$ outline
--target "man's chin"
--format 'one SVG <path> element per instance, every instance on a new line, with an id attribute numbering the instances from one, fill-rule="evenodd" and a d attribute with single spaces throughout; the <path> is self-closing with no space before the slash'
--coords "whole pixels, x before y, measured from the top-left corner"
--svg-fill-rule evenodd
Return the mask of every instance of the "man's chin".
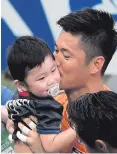
<path id="1" fill-rule="evenodd" d="M 60 86 L 60 90 L 64 90 L 64 88 L 62 84 L 60 82 L 59 88 Z"/>
<path id="2" fill-rule="evenodd" d="M 60 83 L 59 87 L 60 85 L 60 90 L 67 90 L 67 87 L 65 85 Z"/>

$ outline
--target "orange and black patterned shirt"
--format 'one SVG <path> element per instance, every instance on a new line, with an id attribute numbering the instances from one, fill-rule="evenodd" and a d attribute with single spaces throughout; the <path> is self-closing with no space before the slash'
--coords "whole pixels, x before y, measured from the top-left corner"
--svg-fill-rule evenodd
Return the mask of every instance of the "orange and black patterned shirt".
<path id="1" fill-rule="evenodd" d="M 66 95 L 64 91 L 63 91 L 59 94 L 61 95 L 56 96 L 55 99 L 57 101 L 63 105 L 63 116 L 61 126 L 61 131 L 64 131 L 70 127 L 69 122 L 68 124 L 67 112 L 67 108 L 68 100 Z M 61 152 L 65 152 L 68 153 L 66 152 L 73 153 L 88 153 L 88 152 L 85 147 L 84 144 L 83 145 L 77 137 L 74 142 L 68 147 L 67 147 Z M 104 86 L 103 90 L 105 91 L 109 91 L 110 89 L 108 87 Z"/>

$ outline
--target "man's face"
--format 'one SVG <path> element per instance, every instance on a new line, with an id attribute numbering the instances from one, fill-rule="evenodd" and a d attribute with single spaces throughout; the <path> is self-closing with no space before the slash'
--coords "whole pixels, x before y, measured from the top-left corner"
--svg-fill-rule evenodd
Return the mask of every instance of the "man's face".
<path id="1" fill-rule="evenodd" d="M 78 89 L 84 86 L 86 81 L 87 80 L 89 75 L 89 71 L 88 67 L 85 62 L 86 56 L 86 55 L 82 48 L 81 47 L 80 43 L 79 38 L 78 36 L 74 36 L 69 33 L 62 31 L 57 40 L 55 46 L 55 51 L 54 53 L 55 57 L 59 72 L 60 72 L 60 84 L 61 88 L 67 90 L 72 89 L 70 90 L 77 89 Z"/>
<path id="2" fill-rule="evenodd" d="M 28 86 L 28 90 L 34 94 L 34 95 L 39 96 L 47 96 L 48 94 L 48 90 L 55 85 L 55 84 L 60 82 L 60 77 L 59 72 L 57 68 L 56 63 L 52 58 L 51 56 L 47 56 L 41 66 L 38 66 L 34 68 L 29 71 L 26 79 L 26 82 Z"/>

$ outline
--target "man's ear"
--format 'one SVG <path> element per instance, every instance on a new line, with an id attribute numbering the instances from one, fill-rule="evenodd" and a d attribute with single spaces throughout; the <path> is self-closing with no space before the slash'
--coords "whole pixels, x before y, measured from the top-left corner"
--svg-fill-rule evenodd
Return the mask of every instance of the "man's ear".
<path id="1" fill-rule="evenodd" d="M 95 143 L 95 147 L 97 150 L 98 151 L 101 153 L 105 153 L 109 152 L 107 146 L 105 142 L 101 140 L 96 140 Z"/>
<path id="2" fill-rule="evenodd" d="M 103 56 L 100 56 L 93 58 L 90 63 L 90 72 L 91 74 L 95 74 L 99 72 L 101 72 L 101 70 L 104 64 L 105 60 Z"/>
<path id="3" fill-rule="evenodd" d="M 14 80 L 14 83 L 18 90 L 19 89 L 21 91 L 27 91 L 27 89 L 25 85 L 20 81 L 18 80 Z"/>

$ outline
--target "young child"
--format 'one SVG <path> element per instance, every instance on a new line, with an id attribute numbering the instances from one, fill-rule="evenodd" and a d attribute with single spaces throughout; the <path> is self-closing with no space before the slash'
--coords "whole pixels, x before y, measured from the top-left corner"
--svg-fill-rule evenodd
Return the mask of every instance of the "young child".
<path id="1" fill-rule="evenodd" d="M 60 77 L 55 61 L 54 57 L 47 44 L 40 39 L 35 37 L 28 36 L 24 36 L 17 39 L 9 49 L 8 59 L 7 59 L 10 72 L 14 80 L 14 82 L 18 90 L 19 98 L 20 99 L 8 101 L 7 105 L 9 116 L 15 123 L 22 122 L 22 118 L 32 115 L 36 116 L 38 120 L 37 127 L 37 131 L 40 135 L 43 147 L 46 152 L 58 152 L 62 150 L 64 146 L 71 144 L 74 139 L 75 139 L 76 135 L 75 131 L 71 128 L 63 132 L 60 132 L 60 125 L 62 117 L 62 113 L 63 109 L 61 105 L 53 99 L 53 96 L 57 95 L 59 91 L 59 85 Z M 15 134 L 17 130 L 18 131 L 16 126 Z M 48 137 L 48 142 L 47 140 Z"/>

